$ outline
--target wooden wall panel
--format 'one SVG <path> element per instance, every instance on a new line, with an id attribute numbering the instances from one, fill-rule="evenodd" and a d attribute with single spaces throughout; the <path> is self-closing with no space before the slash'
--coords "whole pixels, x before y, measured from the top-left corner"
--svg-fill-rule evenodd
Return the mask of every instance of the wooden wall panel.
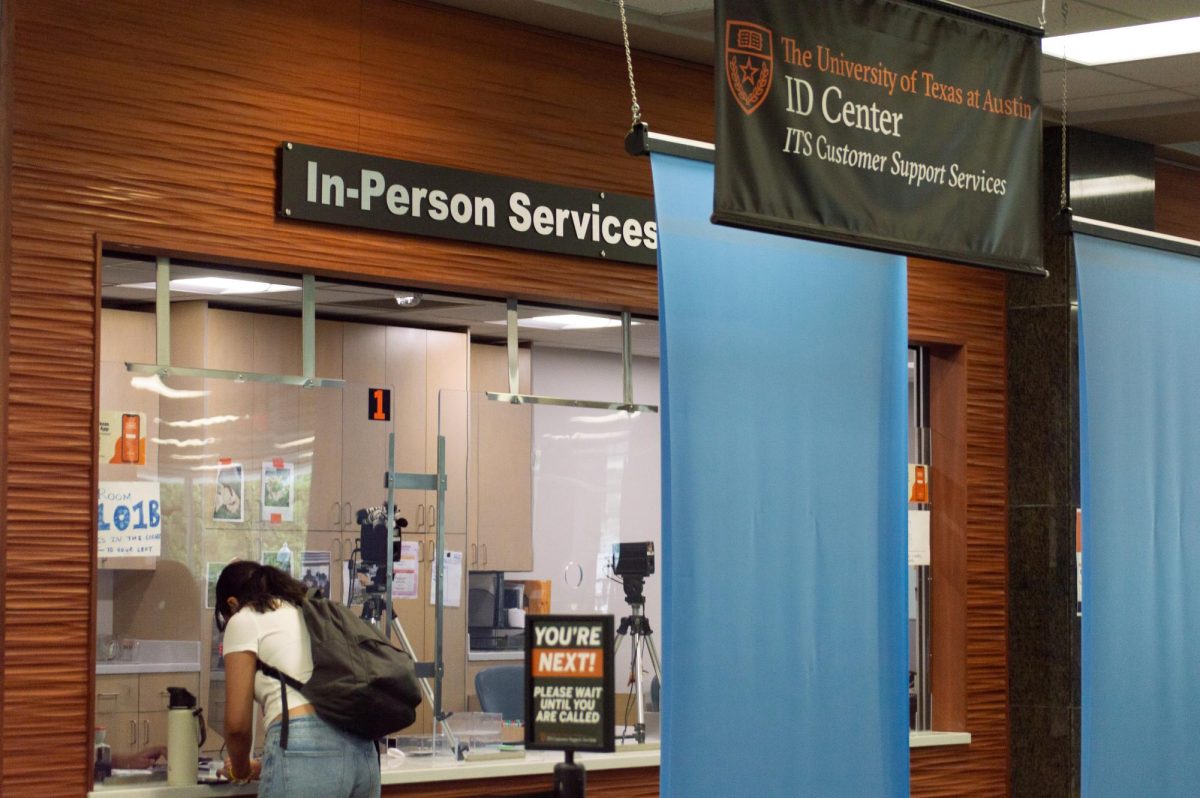
<path id="1" fill-rule="evenodd" d="M 514 798 L 552 798 L 553 776 L 545 775 L 511 778 L 389 786 L 383 789 L 383 796 L 404 796 L 408 798 L 470 798 L 510 796 Z M 590 798 L 656 798 L 659 794 L 659 768 L 633 768 L 635 769 L 591 771 L 587 773 L 587 793 Z"/>
<path id="2" fill-rule="evenodd" d="M 14 37 L 13 16 L 9 7 L 0 4 L 0 601 L 6 594 L 6 578 L 7 562 L 3 554 L 7 549 L 6 525 L 3 516 L 7 492 L 7 418 L 9 327 L 9 294 L 8 287 L 11 283 L 11 109 L 11 78 L 12 48 Z M 3 696 L 0 694 L 0 789 L 4 782 L 4 759 L 2 750 L 5 710 Z M 5 638 L 5 612 L 0 608 L 0 646 Z M 0 649 L 0 687 L 5 683 L 5 660 Z"/>
<path id="3" fill-rule="evenodd" d="M 1155 228 L 1158 232 L 1200 241 L 1200 169 L 1157 160 L 1155 176 Z"/>
<path id="4" fill-rule="evenodd" d="M 649 312 L 657 307 L 654 269 L 275 220 L 275 148 L 286 139 L 646 196 L 651 192 L 648 162 L 622 152 L 628 105 L 621 50 L 426 4 L 393 0 L 214 0 L 200 4 L 174 0 L 11 0 L 3 4 L 5 65 L 3 130 L 12 129 L 11 212 L 11 256 L 2 267 L 12 304 L 0 404 L 9 414 L 4 490 L 3 737 L 1 741 L 4 794 L 82 795 L 89 779 L 93 604 L 91 595 L 96 325 L 95 241 L 141 245 L 152 251 L 379 278 L 385 282 Z M 694 100 L 711 92 L 710 70 L 638 55 L 643 107 L 661 130 L 710 138 L 711 110 Z M 57 767 L 44 766 L 52 749 Z"/>
<path id="5" fill-rule="evenodd" d="M 971 745 L 913 749 L 911 756 L 912 795 L 930 798 L 1006 796 L 1008 792 L 1007 641 L 1007 525 L 1005 279 L 1001 273 L 916 259 L 909 259 L 909 336 L 914 342 L 959 346 L 966 360 L 966 730 L 972 734 Z"/>

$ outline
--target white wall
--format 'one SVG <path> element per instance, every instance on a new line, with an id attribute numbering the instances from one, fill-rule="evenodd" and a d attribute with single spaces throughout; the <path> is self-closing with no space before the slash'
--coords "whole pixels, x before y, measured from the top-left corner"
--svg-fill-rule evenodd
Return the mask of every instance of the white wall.
<path id="1" fill-rule="evenodd" d="M 630 612 L 621 586 L 607 577 L 613 542 L 653 541 L 656 551 L 656 572 L 646 580 L 646 613 L 655 632 L 655 642 L 661 649 L 661 569 L 660 416 L 642 411 L 634 417 L 618 412 L 534 405 L 533 521 L 534 571 L 510 576 L 552 580 L 552 611 L 567 613 L 613 613 L 618 621 Z M 534 346 L 532 357 L 533 393 L 577 399 L 621 401 L 623 388 L 620 355 Z M 659 360 L 635 357 L 633 380 L 635 403 L 659 404 Z M 573 577 L 581 573 L 583 578 L 577 586 Z"/>

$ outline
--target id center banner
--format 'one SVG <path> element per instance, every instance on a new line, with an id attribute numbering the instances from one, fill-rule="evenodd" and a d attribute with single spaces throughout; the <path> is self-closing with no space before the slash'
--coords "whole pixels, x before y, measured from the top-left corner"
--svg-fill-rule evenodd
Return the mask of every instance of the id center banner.
<path id="1" fill-rule="evenodd" d="M 717 0 L 716 151 L 714 222 L 1031 273 L 1041 273 L 1041 184 L 1040 31 L 919 0 Z"/>

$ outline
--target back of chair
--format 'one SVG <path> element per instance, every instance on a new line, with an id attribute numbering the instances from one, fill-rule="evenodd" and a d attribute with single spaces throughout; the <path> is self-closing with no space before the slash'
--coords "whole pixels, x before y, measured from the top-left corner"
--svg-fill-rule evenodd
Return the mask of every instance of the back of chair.
<path id="1" fill-rule="evenodd" d="M 524 665 L 502 665 L 479 671 L 475 678 L 476 692 L 483 712 L 502 713 L 504 721 L 524 721 Z"/>

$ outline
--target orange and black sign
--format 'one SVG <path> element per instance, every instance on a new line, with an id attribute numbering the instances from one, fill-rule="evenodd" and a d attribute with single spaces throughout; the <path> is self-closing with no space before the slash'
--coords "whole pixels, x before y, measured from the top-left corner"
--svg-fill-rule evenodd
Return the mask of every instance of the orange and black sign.
<path id="1" fill-rule="evenodd" d="M 612 616 L 526 615 L 526 650 L 525 731 L 526 748 L 532 750 L 613 751 L 615 743 L 614 712 L 615 700 L 613 666 L 614 629 Z"/>

